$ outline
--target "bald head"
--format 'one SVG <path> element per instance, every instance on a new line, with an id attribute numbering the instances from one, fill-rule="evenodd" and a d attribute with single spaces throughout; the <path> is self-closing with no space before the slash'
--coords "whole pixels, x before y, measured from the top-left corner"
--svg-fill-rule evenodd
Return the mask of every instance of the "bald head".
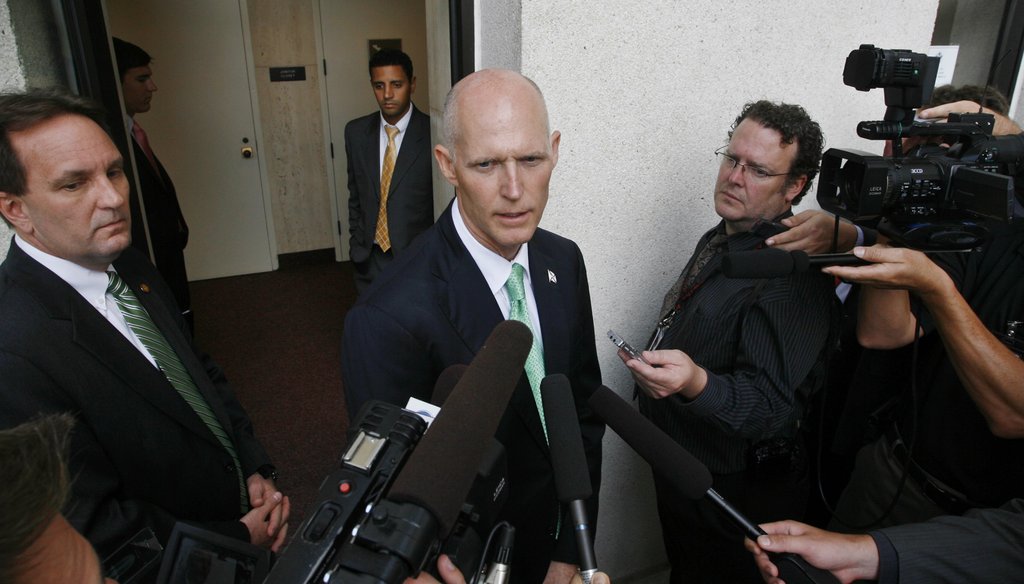
<path id="1" fill-rule="evenodd" d="M 455 154 L 455 145 L 461 134 L 464 121 L 498 113 L 503 110 L 507 114 L 514 108 L 528 107 L 535 110 L 543 121 L 545 134 L 550 134 L 550 129 L 546 105 L 542 92 L 533 81 L 517 72 L 503 69 L 485 69 L 473 73 L 459 81 L 449 92 L 445 100 L 443 119 L 443 143 L 451 154 Z"/>
<path id="2" fill-rule="evenodd" d="M 467 77 L 454 86 L 445 103 L 445 141 L 433 150 L 443 176 L 455 187 L 459 213 L 472 236 L 486 248 L 510 261 L 516 256 L 522 244 L 530 240 L 537 228 L 547 201 L 550 178 L 558 159 L 559 132 L 550 132 L 544 99 L 536 85 L 518 73 L 505 70 L 483 70 Z"/>

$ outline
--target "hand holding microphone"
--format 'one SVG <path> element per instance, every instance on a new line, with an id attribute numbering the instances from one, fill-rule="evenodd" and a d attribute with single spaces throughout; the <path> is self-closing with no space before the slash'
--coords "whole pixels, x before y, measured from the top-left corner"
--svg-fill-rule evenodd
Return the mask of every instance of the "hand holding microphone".
<path id="1" fill-rule="evenodd" d="M 696 500 L 706 496 L 724 512 L 752 539 L 765 535 L 764 531 L 732 506 L 712 488 L 712 477 L 707 467 L 608 388 L 602 386 L 595 391 L 589 400 L 590 405 L 599 416 L 670 484 L 676 492 L 687 498 Z M 838 584 L 838 580 L 831 573 L 812 566 L 795 554 L 771 554 L 772 561 L 778 566 L 779 573 L 788 584 L 808 583 L 815 584 Z"/>

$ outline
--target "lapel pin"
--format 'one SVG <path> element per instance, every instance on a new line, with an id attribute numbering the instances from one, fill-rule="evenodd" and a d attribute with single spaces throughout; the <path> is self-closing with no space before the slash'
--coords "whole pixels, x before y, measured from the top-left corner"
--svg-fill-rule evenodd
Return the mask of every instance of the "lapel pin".
<path id="1" fill-rule="evenodd" d="M 548 279 L 550 283 L 557 283 L 557 278 L 554 273 L 550 270 L 547 271 L 548 277 Z"/>
<path id="2" fill-rule="evenodd" d="M 150 287 L 149 285 L 145 283 L 141 283 L 139 286 L 140 291 L 147 294 L 150 293 Z"/>

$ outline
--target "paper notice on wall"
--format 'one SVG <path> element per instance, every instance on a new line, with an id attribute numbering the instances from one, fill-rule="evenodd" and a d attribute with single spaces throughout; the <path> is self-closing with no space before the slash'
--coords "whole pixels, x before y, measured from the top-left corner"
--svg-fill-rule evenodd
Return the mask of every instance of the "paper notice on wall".
<path id="1" fill-rule="evenodd" d="M 936 77 L 935 86 L 938 87 L 943 85 L 952 84 L 953 75 L 956 63 L 959 45 L 943 45 L 941 46 L 931 46 L 927 52 L 928 56 L 936 56 L 940 57 L 940 62 L 938 72 Z"/>

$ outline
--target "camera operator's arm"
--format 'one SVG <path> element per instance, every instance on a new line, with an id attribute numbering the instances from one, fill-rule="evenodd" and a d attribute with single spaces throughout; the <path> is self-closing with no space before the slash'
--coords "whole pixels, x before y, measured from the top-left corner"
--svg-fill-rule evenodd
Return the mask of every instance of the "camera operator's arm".
<path id="1" fill-rule="evenodd" d="M 784 219 L 780 222 L 790 229 L 766 239 L 765 243 L 769 246 L 789 251 L 799 250 L 810 254 L 833 253 L 832 247 L 836 216 L 820 210 L 806 210 L 796 215 Z M 840 253 L 850 251 L 854 246 L 863 244 L 863 235 L 854 224 L 845 219 L 840 219 L 838 238 L 834 252 Z"/>
<path id="2" fill-rule="evenodd" d="M 859 267 L 833 266 L 822 271 L 850 281 L 869 285 L 862 291 L 858 319 L 858 339 L 870 349 L 897 346 L 884 341 L 901 341 L 905 345 L 914 339 L 914 319 L 910 311 L 909 290 L 919 297 L 931 315 L 960 380 L 986 419 L 993 434 L 1005 438 L 1024 437 L 1024 393 L 1020 389 L 1020 379 L 1024 378 L 1024 363 L 988 330 L 961 295 L 947 273 L 919 251 L 876 246 L 869 248 L 855 248 L 854 253 L 873 264 Z"/>
<path id="3" fill-rule="evenodd" d="M 1021 127 L 1011 119 L 988 108 L 984 108 L 974 101 L 958 101 L 919 111 L 917 115 L 923 121 L 944 121 L 950 113 L 960 113 L 964 112 L 975 113 L 979 112 L 990 114 L 995 117 L 995 123 L 992 134 L 996 136 L 1018 134 L 1022 132 Z"/>

